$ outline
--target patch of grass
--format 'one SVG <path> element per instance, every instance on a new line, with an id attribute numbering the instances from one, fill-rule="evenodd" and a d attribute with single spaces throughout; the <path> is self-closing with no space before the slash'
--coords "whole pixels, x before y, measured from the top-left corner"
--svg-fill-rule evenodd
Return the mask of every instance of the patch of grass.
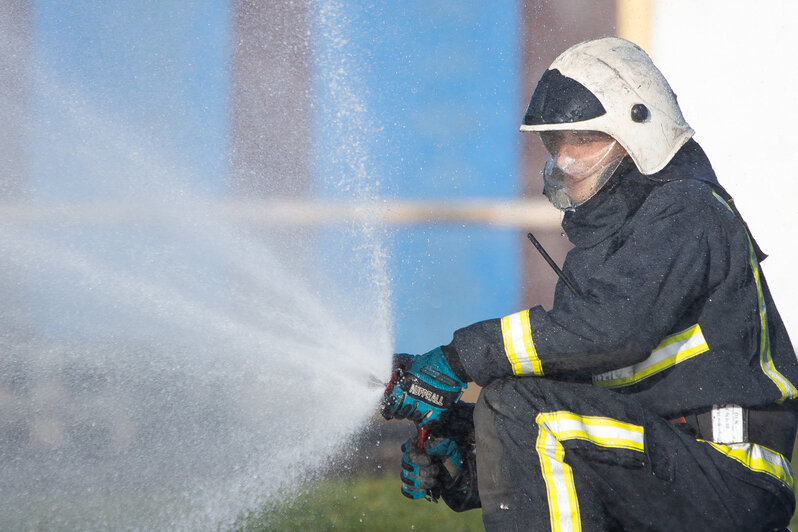
<path id="1" fill-rule="evenodd" d="M 286 504 L 268 509 L 258 516 L 248 519 L 238 530 L 242 532 L 281 531 L 373 531 L 444 530 L 454 532 L 484 531 L 480 510 L 457 513 L 449 509 L 442 501 L 436 504 L 423 500 L 413 501 L 401 495 L 399 480 L 391 475 L 360 477 L 342 480 L 324 480 Z"/>

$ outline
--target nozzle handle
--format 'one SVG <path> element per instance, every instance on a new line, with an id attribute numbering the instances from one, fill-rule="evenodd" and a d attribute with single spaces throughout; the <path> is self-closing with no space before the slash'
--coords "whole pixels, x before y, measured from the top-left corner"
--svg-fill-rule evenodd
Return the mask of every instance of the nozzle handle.
<path id="1" fill-rule="evenodd" d="M 416 424 L 417 432 L 416 444 L 416 448 L 420 450 L 424 450 L 424 445 L 426 441 L 429 437 L 430 427 L 422 427 Z"/>

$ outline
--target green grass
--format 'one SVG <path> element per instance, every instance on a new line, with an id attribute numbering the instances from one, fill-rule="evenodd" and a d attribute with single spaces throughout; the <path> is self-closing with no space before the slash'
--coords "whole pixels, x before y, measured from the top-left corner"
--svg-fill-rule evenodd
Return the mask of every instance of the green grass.
<path id="1" fill-rule="evenodd" d="M 251 518 L 238 529 L 242 532 L 278 531 L 383 531 L 436 530 L 456 532 L 482 531 L 481 510 L 476 510 L 460 513 L 453 512 L 442 501 L 436 504 L 423 500 L 414 501 L 401 496 L 399 479 L 391 475 L 361 477 L 343 480 L 329 480 L 320 482 L 304 494 L 297 495 L 292 502 L 277 508 L 271 508 L 265 513 Z"/>

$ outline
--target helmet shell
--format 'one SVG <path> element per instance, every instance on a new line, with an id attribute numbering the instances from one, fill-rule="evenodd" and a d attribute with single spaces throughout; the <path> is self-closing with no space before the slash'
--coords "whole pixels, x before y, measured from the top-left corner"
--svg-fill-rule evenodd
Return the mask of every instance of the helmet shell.
<path id="1" fill-rule="evenodd" d="M 538 83 L 520 129 L 524 131 L 586 130 L 603 132 L 615 138 L 624 148 L 642 174 L 650 175 L 664 168 L 676 153 L 695 133 L 685 120 L 679 107 L 675 95 L 664 77 L 644 51 L 632 42 L 616 37 L 607 37 L 580 43 L 563 52 L 551 65 Z"/>

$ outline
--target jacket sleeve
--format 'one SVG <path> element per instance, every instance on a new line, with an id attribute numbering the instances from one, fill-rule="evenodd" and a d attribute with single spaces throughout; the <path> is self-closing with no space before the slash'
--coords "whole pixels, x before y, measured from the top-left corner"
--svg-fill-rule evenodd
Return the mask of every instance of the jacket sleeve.
<path id="1" fill-rule="evenodd" d="M 702 305 L 708 293 L 710 257 L 712 249 L 725 249 L 723 230 L 711 221 L 712 215 L 697 209 L 695 203 L 675 201 L 670 193 L 671 198 L 649 198 L 624 229 L 627 233 L 618 239 L 618 246 L 597 269 L 579 281 L 583 293 L 578 297 L 559 289 L 553 310 L 547 311 L 539 306 L 499 319 L 483 321 L 456 331 L 452 343 L 445 349 L 470 379 L 481 385 L 506 376 L 549 376 L 559 374 L 593 374 L 631 365 L 644 360 L 663 338 L 677 326 L 692 306 Z"/>

